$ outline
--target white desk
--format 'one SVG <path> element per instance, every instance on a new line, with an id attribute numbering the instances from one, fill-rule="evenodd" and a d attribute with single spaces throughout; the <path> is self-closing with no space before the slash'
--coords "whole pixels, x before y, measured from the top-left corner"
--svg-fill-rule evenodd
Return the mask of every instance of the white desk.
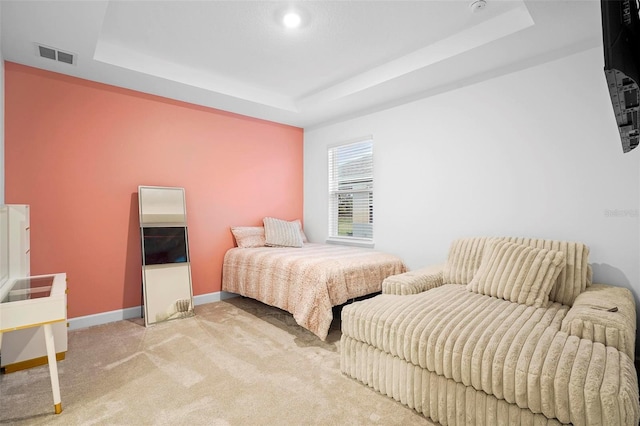
<path id="1" fill-rule="evenodd" d="M 0 288 L 0 344 L 3 332 L 8 332 L 26 328 L 43 326 L 44 330 L 45 341 L 53 395 L 54 411 L 57 415 L 62 412 L 54 338 L 51 324 L 66 320 L 66 274 L 61 274 L 35 276 L 13 279 Z"/>

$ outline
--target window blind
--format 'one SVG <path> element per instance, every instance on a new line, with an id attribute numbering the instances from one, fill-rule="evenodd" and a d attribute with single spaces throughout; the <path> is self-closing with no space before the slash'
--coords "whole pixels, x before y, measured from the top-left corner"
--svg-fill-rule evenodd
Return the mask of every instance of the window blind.
<path id="1" fill-rule="evenodd" d="M 329 164 L 329 238 L 337 238 L 373 240 L 373 141 L 370 137 L 356 142 L 330 147 L 328 152 Z"/>

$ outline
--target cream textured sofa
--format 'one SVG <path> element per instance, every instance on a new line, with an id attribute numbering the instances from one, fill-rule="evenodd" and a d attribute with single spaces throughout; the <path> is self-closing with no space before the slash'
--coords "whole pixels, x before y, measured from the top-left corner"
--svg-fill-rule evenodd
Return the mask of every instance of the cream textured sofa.
<path id="1" fill-rule="evenodd" d="M 342 313 L 341 372 L 395 399 L 443 425 L 545 425 L 549 424 L 604 425 L 638 425 L 640 413 L 636 372 L 633 364 L 636 320 L 635 302 L 629 290 L 591 282 L 591 268 L 588 262 L 588 249 L 584 244 L 545 240 L 509 238 L 473 238 L 457 240 L 452 244 L 446 264 L 390 277 L 384 281 L 382 295 L 343 307 Z"/>

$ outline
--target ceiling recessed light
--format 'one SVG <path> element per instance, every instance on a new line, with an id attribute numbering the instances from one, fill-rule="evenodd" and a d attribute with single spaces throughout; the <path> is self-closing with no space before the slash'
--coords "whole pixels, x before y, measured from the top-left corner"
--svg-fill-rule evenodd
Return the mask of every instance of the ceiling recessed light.
<path id="1" fill-rule="evenodd" d="M 284 21 L 282 21 L 285 27 L 290 28 L 296 28 L 300 26 L 301 22 L 301 17 L 298 13 L 294 12 L 289 12 L 284 15 L 283 20 Z"/>

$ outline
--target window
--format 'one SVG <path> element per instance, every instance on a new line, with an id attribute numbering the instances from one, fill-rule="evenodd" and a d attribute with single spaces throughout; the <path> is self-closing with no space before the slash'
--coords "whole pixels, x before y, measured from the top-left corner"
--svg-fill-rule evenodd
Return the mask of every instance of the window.
<path id="1" fill-rule="evenodd" d="M 329 178 L 329 239 L 371 244 L 373 240 L 373 144 L 372 137 L 336 146 L 329 148 L 328 156 Z"/>

